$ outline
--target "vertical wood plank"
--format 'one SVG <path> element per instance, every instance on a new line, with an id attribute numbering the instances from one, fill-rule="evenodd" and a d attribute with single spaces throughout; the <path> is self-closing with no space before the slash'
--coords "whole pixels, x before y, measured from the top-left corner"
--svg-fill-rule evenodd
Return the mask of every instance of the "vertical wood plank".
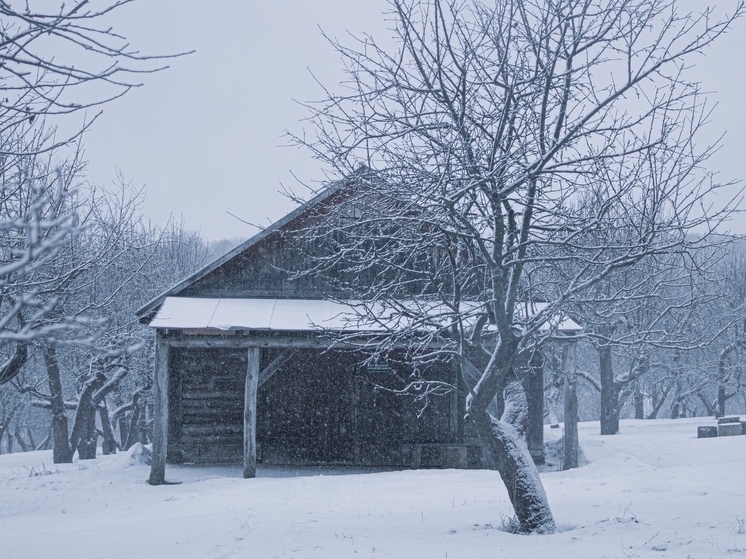
<path id="1" fill-rule="evenodd" d="M 564 406 L 564 456 L 563 469 L 578 468 L 578 407 L 576 389 L 576 361 L 575 356 L 576 344 L 574 341 L 565 343 L 563 350 L 563 361 L 565 377 Z"/>
<path id="2" fill-rule="evenodd" d="M 184 360 L 179 354 L 179 350 L 174 350 L 169 347 L 168 402 L 168 430 L 167 461 L 172 463 L 183 461 L 180 447 L 182 435 L 183 415 L 183 397 L 182 382 L 183 368 L 182 364 Z"/>
<path id="3" fill-rule="evenodd" d="M 450 414 L 449 420 L 450 434 L 451 441 L 456 441 L 460 442 L 460 419 L 462 415 L 459 412 L 459 405 L 461 398 L 460 390 L 458 390 L 460 378 L 457 362 L 456 364 L 454 360 L 450 365 L 449 369 L 451 374 L 451 383 L 457 388 L 449 394 Z"/>
<path id="4" fill-rule="evenodd" d="M 244 447 L 244 465 L 243 478 L 254 478 L 256 475 L 256 434 L 257 412 L 257 397 L 260 369 L 261 348 L 253 347 L 248 348 L 247 371 L 245 387 L 243 439 Z"/>
<path id="5" fill-rule="evenodd" d="M 153 446 L 153 451 L 150 477 L 148 481 L 152 485 L 165 484 L 165 472 L 168 437 L 168 383 L 169 349 L 168 345 L 162 338 L 160 332 L 156 332 L 154 379 L 153 378 L 154 401 Z"/>

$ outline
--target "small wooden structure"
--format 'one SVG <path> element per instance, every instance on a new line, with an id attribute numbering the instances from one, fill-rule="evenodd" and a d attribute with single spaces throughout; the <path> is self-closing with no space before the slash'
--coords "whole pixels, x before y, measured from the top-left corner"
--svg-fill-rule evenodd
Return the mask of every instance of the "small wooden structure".
<path id="1" fill-rule="evenodd" d="M 363 365 L 364 353 L 330 343 L 329 332 L 371 328 L 355 321 L 355 311 L 328 291 L 320 279 L 310 275 L 297 278 L 288 272 L 314 247 L 298 242 L 294 233 L 322 215 L 326 204 L 342 203 L 345 184 L 338 183 L 144 306 L 137 314 L 156 331 L 154 443 L 151 484 L 165 483 L 165 463 L 243 462 L 245 477 L 254 477 L 257 461 L 278 464 L 334 464 L 409 467 L 480 467 L 482 450 L 464 422 L 465 391 L 453 366 L 445 362 L 432 366 L 426 375 L 460 386 L 460 391 L 431 400 L 423 412 L 410 399 L 379 388 L 401 386 L 397 380 L 410 374 L 398 361 Z M 528 394 L 529 409 L 528 442 L 535 459 L 543 460 L 543 378 L 540 367 L 533 367 L 523 380 Z"/>

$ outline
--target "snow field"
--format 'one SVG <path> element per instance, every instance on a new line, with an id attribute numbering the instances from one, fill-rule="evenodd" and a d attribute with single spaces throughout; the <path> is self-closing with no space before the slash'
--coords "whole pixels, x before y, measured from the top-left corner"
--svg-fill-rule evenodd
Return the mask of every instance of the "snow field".
<path id="1" fill-rule="evenodd" d="M 414 470 L 370 473 L 341 469 L 306 469 L 260 468 L 257 480 L 241 480 L 239 468 L 167 467 L 167 479 L 181 484 L 155 487 L 145 484 L 150 469 L 129 452 L 68 465 L 52 465 L 50 451 L 0 456 L 0 559 L 68 558 L 276 558 L 540 558 L 555 559 L 652 557 L 697 558 L 746 557 L 746 436 L 696 440 L 696 426 L 715 422 L 705 418 L 678 420 L 623 421 L 620 436 L 600 437 L 598 422 L 580 424 L 580 440 L 588 465 L 565 472 L 543 472 L 542 477 L 560 532 L 550 536 L 518 536 L 502 529 L 513 513 L 497 472 L 474 470 Z M 547 440 L 557 439 L 559 431 L 546 429 Z"/>

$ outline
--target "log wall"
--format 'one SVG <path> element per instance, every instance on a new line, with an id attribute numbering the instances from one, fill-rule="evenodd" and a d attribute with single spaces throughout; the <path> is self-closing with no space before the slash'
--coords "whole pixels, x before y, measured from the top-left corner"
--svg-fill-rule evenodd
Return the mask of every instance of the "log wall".
<path id="1" fill-rule="evenodd" d="M 246 349 L 206 349 L 172 348 L 170 389 L 169 459 L 176 462 L 238 462 L 242 461 L 244 394 L 247 360 Z"/>

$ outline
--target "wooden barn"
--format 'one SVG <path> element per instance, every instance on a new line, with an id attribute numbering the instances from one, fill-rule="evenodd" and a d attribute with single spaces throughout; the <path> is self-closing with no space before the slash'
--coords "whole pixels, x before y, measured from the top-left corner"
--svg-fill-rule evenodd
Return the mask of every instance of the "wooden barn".
<path id="1" fill-rule="evenodd" d="M 300 256 L 293 232 L 313 221 L 327 204 L 339 203 L 345 186 L 341 183 L 331 187 L 258 234 L 157 297 L 137 312 L 141 320 L 155 329 L 156 349 L 154 384 L 155 410 L 154 443 L 151 483 L 164 483 L 165 463 L 244 463 L 244 477 L 253 477 L 257 463 L 301 465 L 326 464 L 407 467 L 480 467 L 482 450 L 464 422 L 464 393 L 453 393 L 431 400 L 424 412 L 410 399 L 380 389 L 409 374 L 397 360 L 364 365 L 365 353 L 332 344 L 329 333 L 372 327 L 354 322 L 352 308 L 328 292 L 320 280 L 312 275 L 297 277 L 288 272 L 290 262 Z M 529 447 L 537 460 L 543 457 L 543 378 L 539 368 L 523 380 L 530 398 Z M 427 376 L 458 385 L 457 371 L 447 362 L 431 366 Z"/>

